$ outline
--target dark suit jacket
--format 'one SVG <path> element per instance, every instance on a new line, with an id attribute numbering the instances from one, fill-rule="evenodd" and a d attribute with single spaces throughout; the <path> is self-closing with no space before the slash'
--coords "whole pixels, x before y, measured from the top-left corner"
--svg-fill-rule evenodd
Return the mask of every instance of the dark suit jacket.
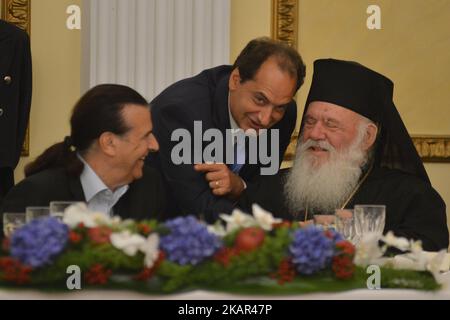
<path id="1" fill-rule="evenodd" d="M 69 176 L 63 168 L 56 168 L 42 171 L 23 180 L 12 189 L 10 191 L 4 199 L 0 212 L 25 212 L 26 206 L 48 206 L 50 201 L 85 201 L 85 197 L 79 177 Z M 135 220 L 154 219 L 163 219 L 165 196 L 161 176 L 155 169 L 151 168 L 145 167 L 143 177 L 130 184 L 128 190 L 119 200 L 114 207 L 114 215 L 117 215 L 124 219 L 130 218 Z"/>
<path id="2" fill-rule="evenodd" d="M 228 105 L 228 83 L 230 74 L 232 70 L 232 66 L 219 66 L 202 72 L 197 76 L 179 81 L 166 89 L 151 102 L 152 107 L 153 131 L 160 144 L 160 153 L 150 155 L 148 162 L 161 169 L 167 184 L 172 204 L 178 204 L 171 209 L 175 215 L 188 214 L 196 214 L 211 222 L 217 219 L 219 213 L 229 213 L 236 205 L 224 197 L 218 197 L 213 195 L 203 174 L 195 171 L 192 164 L 175 165 L 171 159 L 171 151 L 178 141 L 172 142 L 171 135 L 174 130 L 180 128 L 187 129 L 194 138 L 194 121 L 201 121 L 203 132 L 210 128 L 218 128 L 224 135 L 226 129 L 230 129 L 230 123 Z M 281 163 L 285 151 L 289 143 L 292 132 L 295 126 L 297 114 L 296 102 L 292 101 L 287 108 L 284 118 L 271 129 L 279 129 L 280 146 L 279 153 Z M 251 184 L 253 179 L 260 175 L 261 164 L 247 164 L 242 167 L 239 174 L 247 184 Z M 271 146 L 268 142 L 268 151 Z M 203 147 L 210 143 L 206 142 Z"/>
<path id="3" fill-rule="evenodd" d="M 31 103 L 32 85 L 32 71 L 30 45 L 29 37 L 26 32 L 13 25 L 0 19 L 0 128 L 0 167 L 6 167 L 14 169 L 18 162 L 22 148 L 29 117 Z"/>

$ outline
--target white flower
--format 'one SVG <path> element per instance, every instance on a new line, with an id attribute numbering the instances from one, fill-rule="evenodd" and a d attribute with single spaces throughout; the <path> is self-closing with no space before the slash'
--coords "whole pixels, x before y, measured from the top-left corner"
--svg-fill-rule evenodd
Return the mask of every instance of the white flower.
<path id="1" fill-rule="evenodd" d="M 146 238 L 138 234 L 132 234 L 129 230 L 125 230 L 118 233 L 112 233 L 110 236 L 111 244 L 116 248 L 122 251 L 129 256 L 134 256 L 139 251 L 144 253 L 144 264 L 147 268 L 151 268 L 157 260 L 159 256 L 159 238 L 158 234 L 154 233 L 150 235 Z"/>
<path id="2" fill-rule="evenodd" d="M 259 226 L 263 229 L 267 231 L 271 231 L 273 227 L 273 223 L 274 224 L 282 222 L 282 219 L 276 218 L 274 218 L 272 214 L 269 212 L 263 209 L 258 205 L 257 204 L 253 204 L 252 206 L 253 214 Z"/>
<path id="3" fill-rule="evenodd" d="M 118 226 L 122 224 L 122 220 L 120 216 L 113 216 L 111 219 L 110 217 L 108 223 L 112 226 Z"/>
<path id="4" fill-rule="evenodd" d="M 422 242 L 419 240 L 415 241 L 411 240 L 410 245 L 410 249 L 412 253 L 418 253 L 423 251 L 422 246 Z"/>
<path id="5" fill-rule="evenodd" d="M 94 227 L 97 226 L 113 226 L 111 225 L 116 224 L 120 223 L 120 217 L 114 217 L 114 219 L 113 219 L 107 214 L 102 212 L 98 212 L 90 211 L 92 212 L 88 213 L 90 215 L 93 222 Z"/>
<path id="6" fill-rule="evenodd" d="M 410 248 L 410 240 L 409 242 L 406 238 L 400 237 L 396 237 L 392 231 L 390 231 L 380 239 L 387 245 L 391 247 L 394 247 L 400 250 L 405 251 L 409 250 Z"/>
<path id="7" fill-rule="evenodd" d="M 81 222 L 85 227 L 90 228 L 95 227 L 99 225 L 105 225 L 109 224 L 111 220 L 109 216 L 104 213 L 98 212 L 93 212 L 88 209 L 84 203 L 78 203 L 69 207 L 65 210 L 63 218 L 63 222 L 71 228 L 76 228 Z"/>
<path id="8" fill-rule="evenodd" d="M 436 253 L 427 252 L 430 258 L 427 264 L 427 269 L 431 272 L 437 283 L 441 285 L 443 290 L 450 290 L 450 278 L 449 263 L 450 265 L 449 259 L 449 255 L 445 249 L 444 249 Z"/>
<path id="9" fill-rule="evenodd" d="M 144 258 L 144 265 L 148 268 L 152 268 L 154 264 L 157 260 L 159 256 L 159 238 L 158 234 L 154 233 L 152 233 L 140 247 L 140 251 L 144 253 L 145 257 Z"/>
<path id="10" fill-rule="evenodd" d="M 146 242 L 146 239 L 140 235 L 136 234 L 131 234 L 130 230 L 126 230 L 119 233 L 112 233 L 110 236 L 111 244 L 118 249 L 122 251 L 129 256 L 134 256 Z"/>
<path id="11" fill-rule="evenodd" d="M 427 264 L 427 270 L 429 270 L 434 276 L 434 274 L 438 274 L 441 272 L 442 266 L 446 257 L 447 253 L 445 249 L 444 249 L 436 253 L 431 253 L 428 260 L 429 260 Z"/>
<path id="12" fill-rule="evenodd" d="M 87 228 L 91 228 L 96 227 L 102 225 L 109 225 L 107 226 L 115 225 L 119 225 L 121 222 L 121 218 L 117 216 L 111 218 L 107 213 L 90 211 L 87 207 L 85 203 L 77 203 L 72 205 L 65 209 L 63 218 L 63 222 L 68 225 L 72 229 L 76 227 L 81 223 Z"/>
<path id="13" fill-rule="evenodd" d="M 224 227 L 220 221 L 218 221 L 215 224 L 211 225 L 207 225 L 207 229 L 209 233 L 213 234 L 219 237 L 224 237 L 227 233 Z"/>
<path id="14" fill-rule="evenodd" d="M 249 227 L 257 225 L 257 223 L 253 216 L 244 213 L 240 210 L 238 209 L 234 209 L 231 215 L 223 214 L 220 215 L 220 218 L 227 222 L 226 230 L 228 234 L 229 233 L 237 229 L 242 228 Z"/>
<path id="15" fill-rule="evenodd" d="M 427 269 L 426 268 L 426 259 L 424 255 L 420 253 L 416 254 L 409 253 L 407 254 L 398 255 L 393 258 L 393 262 L 394 268 L 398 269 L 409 270 L 415 270 L 419 271 Z"/>

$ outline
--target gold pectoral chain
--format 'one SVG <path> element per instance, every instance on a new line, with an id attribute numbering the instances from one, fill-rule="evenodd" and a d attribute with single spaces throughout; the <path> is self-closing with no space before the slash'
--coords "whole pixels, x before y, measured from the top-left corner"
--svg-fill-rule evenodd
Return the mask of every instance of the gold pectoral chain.
<path id="1" fill-rule="evenodd" d="M 367 178 L 371 171 L 372 171 L 373 165 L 373 163 L 365 174 L 362 179 L 361 179 L 353 190 L 349 197 L 348 197 L 344 203 L 340 208 L 341 210 L 345 208 L 345 207 L 350 201 L 356 193 Z M 304 222 L 308 221 L 307 220 L 308 214 L 308 208 L 306 208 L 305 211 L 305 215 Z"/>

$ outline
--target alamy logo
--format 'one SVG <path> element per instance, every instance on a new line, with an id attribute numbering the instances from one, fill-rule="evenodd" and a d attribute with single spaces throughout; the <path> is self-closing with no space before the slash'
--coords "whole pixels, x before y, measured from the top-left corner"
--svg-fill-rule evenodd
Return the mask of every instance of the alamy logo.
<path id="1" fill-rule="evenodd" d="M 218 128 L 209 128 L 203 132 L 202 121 L 194 121 L 193 135 L 189 130 L 182 128 L 177 129 L 172 132 L 171 139 L 172 142 L 179 142 L 171 149 L 171 162 L 177 165 L 184 164 L 215 163 L 238 164 L 262 164 L 260 171 L 261 175 L 274 175 L 278 170 L 280 162 L 279 147 L 279 129 L 274 129 L 268 130 L 264 129 L 260 129 L 258 133 L 254 129 L 249 129 L 244 132 L 242 129 L 226 129 L 225 136 Z M 204 147 L 205 142 L 209 143 Z M 270 153 L 268 149 L 270 143 Z"/>
<path id="2" fill-rule="evenodd" d="M 81 270 L 79 266 L 75 265 L 71 265 L 67 267 L 66 272 L 69 275 L 66 281 L 66 285 L 68 290 L 80 290 L 81 288 Z"/>
<path id="3" fill-rule="evenodd" d="M 379 266 L 377 265 L 369 265 L 366 270 L 367 274 L 370 274 L 366 282 L 367 288 L 371 290 L 377 290 L 381 289 L 381 270 Z"/>
<path id="4" fill-rule="evenodd" d="M 80 30 L 81 28 L 81 10 L 79 6 L 77 5 L 71 5 L 67 7 L 66 12 L 69 15 L 66 20 L 66 25 L 67 29 L 72 30 Z"/>
<path id="5" fill-rule="evenodd" d="M 369 5 L 366 11 L 366 12 L 371 15 L 367 18 L 366 25 L 369 30 L 380 30 L 381 28 L 381 10 L 379 6 L 377 5 Z"/>

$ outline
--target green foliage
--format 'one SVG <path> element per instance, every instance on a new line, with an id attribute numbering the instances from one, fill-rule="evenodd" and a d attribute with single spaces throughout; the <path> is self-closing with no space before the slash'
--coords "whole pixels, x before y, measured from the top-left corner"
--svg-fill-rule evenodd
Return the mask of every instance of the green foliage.
<path id="1" fill-rule="evenodd" d="M 109 244 L 94 245 L 86 241 L 78 250 L 67 250 L 50 266 L 33 271 L 33 283 L 40 284 L 48 282 L 51 283 L 61 281 L 67 278 L 66 270 L 69 265 L 78 265 L 82 271 L 87 271 L 93 264 L 101 264 L 105 267 L 119 273 L 123 272 L 130 273 L 136 273 L 143 268 L 143 255 L 139 253 L 132 257 L 125 254 L 121 251 Z"/>
<path id="2" fill-rule="evenodd" d="M 286 228 L 281 228 L 274 231 L 273 234 L 267 234 L 263 244 L 260 248 L 251 252 L 243 252 L 238 255 L 231 258 L 229 265 L 225 266 L 213 260 L 209 260 L 196 266 L 179 266 L 168 262 L 164 262 L 158 271 L 158 275 L 168 278 L 163 290 L 167 291 L 177 290 L 185 286 L 207 286 L 213 284 L 218 284 L 233 283 L 248 277 L 267 275 L 276 270 L 280 262 L 286 255 L 288 246 L 290 242 L 290 230 Z M 224 242 L 229 245 L 233 243 L 228 239 Z M 234 239 L 236 235 L 235 233 L 229 236 Z"/>
<path id="3" fill-rule="evenodd" d="M 102 244 L 94 244 L 89 238 L 86 228 L 77 228 L 73 230 L 83 238 L 78 244 L 71 243 L 61 255 L 55 260 L 53 264 L 33 271 L 31 286 L 36 287 L 65 289 L 68 275 L 66 271 L 68 266 L 73 265 L 79 266 L 83 273 L 90 269 L 94 264 L 99 264 L 108 269 L 113 270 L 113 275 L 109 284 L 103 288 L 125 288 L 148 293 L 165 293 L 198 288 L 248 294 L 298 294 L 314 292 L 330 292 L 347 290 L 359 288 L 366 288 L 366 282 L 369 276 L 364 268 L 357 267 L 353 277 L 348 280 L 337 280 L 330 269 L 311 276 L 298 276 L 291 282 L 286 282 L 282 286 L 268 276 L 278 269 L 279 264 L 288 254 L 288 247 L 292 240 L 292 233 L 297 227 L 279 227 L 270 232 L 266 233 L 264 241 L 260 247 L 250 252 L 241 252 L 231 257 L 228 264 L 224 265 L 212 258 L 195 266 L 190 265 L 182 266 L 166 260 L 159 265 L 155 275 L 147 281 L 133 281 L 131 275 L 135 275 L 144 269 L 144 255 L 139 252 L 134 256 L 129 256 L 114 247 L 110 243 Z M 404 270 L 397 270 L 390 268 L 381 268 L 381 288 L 402 288 L 426 290 L 437 290 L 439 286 L 430 273 Z M 138 223 L 132 221 L 113 227 L 114 232 L 126 230 L 136 233 L 142 233 L 145 228 L 162 235 L 167 234 L 170 230 L 153 220 Z M 227 248 L 233 248 L 236 237 L 240 229 L 224 237 L 223 242 Z M 0 283 L 4 280 L 0 272 Z"/>

